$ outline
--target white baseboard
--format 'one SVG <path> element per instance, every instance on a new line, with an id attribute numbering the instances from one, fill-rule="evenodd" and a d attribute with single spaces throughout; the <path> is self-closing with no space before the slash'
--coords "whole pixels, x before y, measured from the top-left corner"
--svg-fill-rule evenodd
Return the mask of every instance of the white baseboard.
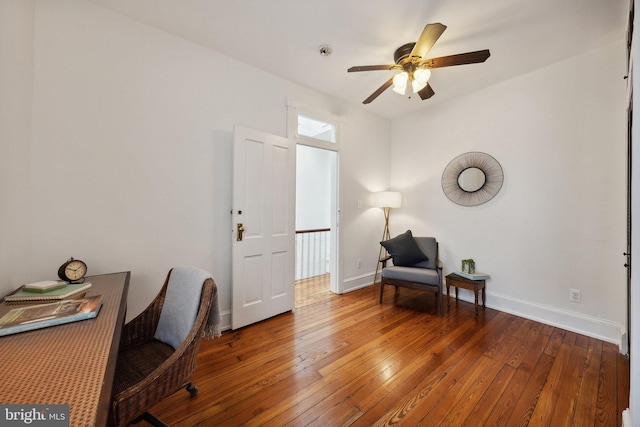
<path id="1" fill-rule="evenodd" d="M 228 311 L 222 311 L 221 314 L 221 331 L 231 330 L 231 312 L 230 310 Z"/>
<path id="2" fill-rule="evenodd" d="M 626 409 L 622 411 L 622 426 L 625 427 L 633 427 L 631 417 L 629 408 Z"/>
<path id="3" fill-rule="evenodd" d="M 371 272 L 365 274 L 344 279 L 343 284 L 343 293 L 351 292 L 360 289 L 373 285 L 373 277 L 376 272 Z"/>
<path id="4" fill-rule="evenodd" d="M 559 309 L 555 307 L 535 303 L 487 291 L 487 307 L 532 320 L 615 344 L 622 350 L 622 325 L 619 323 L 579 313 Z M 474 297 L 473 292 L 460 289 L 459 294 L 459 299 L 473 303 Z"/>
<path id="5" fill-rule="evenodd" d="M 624 355 L 629 355 L 629 342 L 628 337 L 626 332 L 621 334 L 621 338 L 620 353 Z"/>

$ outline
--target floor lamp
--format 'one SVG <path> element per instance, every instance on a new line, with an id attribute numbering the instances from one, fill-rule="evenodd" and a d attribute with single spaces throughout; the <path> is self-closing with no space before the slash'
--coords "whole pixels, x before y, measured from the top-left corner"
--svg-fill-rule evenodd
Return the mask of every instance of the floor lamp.
<path id="1" fill-rule="evenodd" d="M 382 208 L 384 216 L 385 222 L 384 228 L 381 241 L 390 240 L 389 224 L 389 220 L 391 208 L 401 208 L 401 192 L 385 191 L 383 192 L 379 192 L 373 193 L 373 205 Z M 383 253 L 383 250 L 386 254 L 386 248 L 385 250 L 381 244 L 380 246 L 378 260 L 374 277 L 374 284 L 375 286 L 379 268 Z"/>

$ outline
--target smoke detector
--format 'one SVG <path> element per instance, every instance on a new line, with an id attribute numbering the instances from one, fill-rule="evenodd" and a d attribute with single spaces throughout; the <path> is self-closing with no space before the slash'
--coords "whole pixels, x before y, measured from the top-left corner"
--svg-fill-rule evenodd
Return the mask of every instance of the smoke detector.
<path id="1" fill-rule="evenodd" d="M 321 45 L 318 49 L 321 56 L 330 56 L 333 51 L 332 47 L 330 45 L 324 44 L 326 45 Z"/>

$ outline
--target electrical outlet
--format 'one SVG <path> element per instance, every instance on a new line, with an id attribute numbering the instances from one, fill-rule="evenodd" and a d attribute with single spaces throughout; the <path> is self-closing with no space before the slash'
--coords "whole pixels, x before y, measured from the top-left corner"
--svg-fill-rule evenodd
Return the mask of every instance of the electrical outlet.
<path id="1" fill-rule="evenodd" d="M 361 261 L 359 258 L 357 261 L 357 268 L 360 269 L 361 267 Z"/>
<path id="2" fill-rule="evenodd" d="M 364 206 L 363 205 L 362 200 L 357 200 L 357 208 L 360 209 Z"/>
<path id="3" fill-rule="evenodd" d="M 579 303 L 581 302 L 581 291 L 577 289 L 570 289 L 569 300 L 574 302 Z"/>

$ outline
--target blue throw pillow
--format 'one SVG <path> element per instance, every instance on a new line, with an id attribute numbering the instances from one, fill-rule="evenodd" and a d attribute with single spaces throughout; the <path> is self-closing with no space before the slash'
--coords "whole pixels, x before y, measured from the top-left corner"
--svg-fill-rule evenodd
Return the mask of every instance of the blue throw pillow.
<path id="1" fill-rule="evenodd" d="M 413 237 L 411 230 L 407 230 L 406 232 L 386 241 L 380 242 L 380 243 L 387 251 L 392 258 L 394 266 L 404 266 L 411 267 L 421 262 L 428 261 L 428 258 L 418 246 Z"/>

